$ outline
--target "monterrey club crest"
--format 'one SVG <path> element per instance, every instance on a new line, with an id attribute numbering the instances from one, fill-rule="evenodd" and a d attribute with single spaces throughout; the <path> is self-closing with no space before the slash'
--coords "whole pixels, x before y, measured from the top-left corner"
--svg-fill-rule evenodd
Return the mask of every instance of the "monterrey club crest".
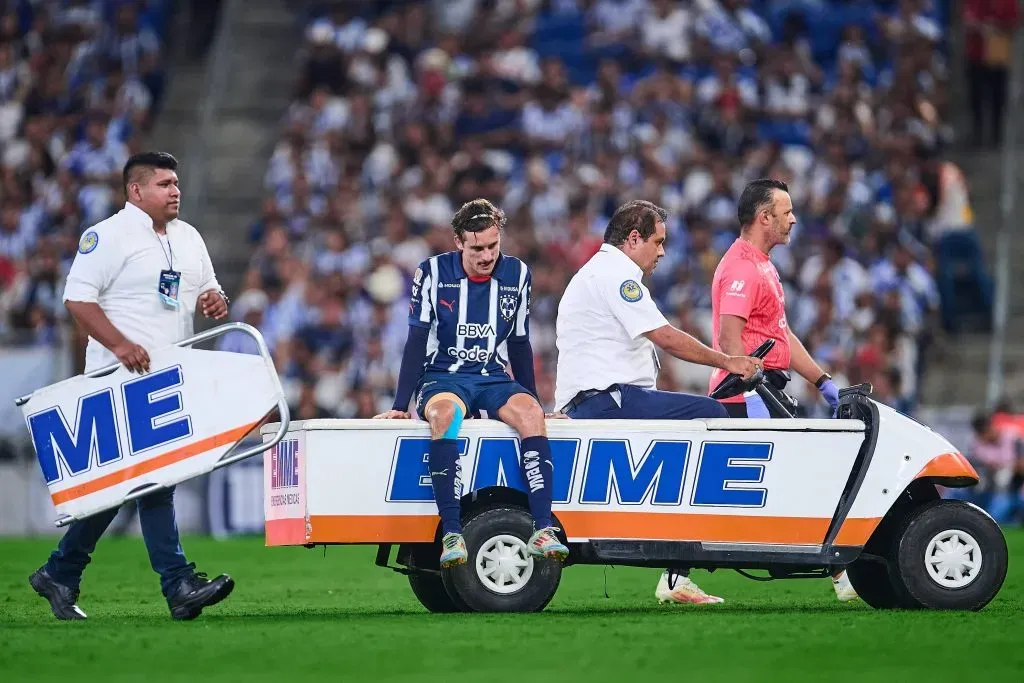
<path id="1" fill-rule="evenodd" d="M 515 314 L 516 310 L 517 297 L 513 295 L 502 295 L 499 300 L 499 309 L 503 319 L 507 321 L 511 321 Z"/>

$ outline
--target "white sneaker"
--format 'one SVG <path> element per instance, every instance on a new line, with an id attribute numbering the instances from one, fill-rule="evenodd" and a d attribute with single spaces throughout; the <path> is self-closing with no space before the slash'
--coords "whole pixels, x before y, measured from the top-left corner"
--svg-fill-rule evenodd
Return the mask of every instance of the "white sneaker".
<path id="1" fill-rule="evenodd" d="M 724 602 L 724 598 L 708 595 L 687 576 L 676 575 L 674 583 L 670 586 L 668 571 L 662 573 L 655 594 L 659 603 L 700 604 L 719 604 Z"/>
<path id="2" fill-rule="evenodd" d="M 846 571 L 844 569 L 838 577 L 833 577 L 832 582 L 838 600 L 842 602 L 846 602 L 854 600 L 859 597 L 856 592 L 849 579 Z"/>

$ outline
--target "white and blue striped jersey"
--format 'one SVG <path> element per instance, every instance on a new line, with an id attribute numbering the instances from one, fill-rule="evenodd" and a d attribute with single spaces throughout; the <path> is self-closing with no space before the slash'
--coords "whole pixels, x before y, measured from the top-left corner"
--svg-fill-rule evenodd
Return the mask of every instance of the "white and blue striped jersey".
<path id="1" fill-rule="evenodd" d="M 529 333 L 529 308 L 531 275 L 525 263 L 514 257 L 500 255 L 490 278 L 483 282 L 470 280 L 462 266 L 461 252 L 454 251 L 432 257 L 421 263 L 414 276 L 409 311 L 409 325 L 430 329 L 424 370 L 428 372 L 444 372 L 480 375 L 502 375 L 508 360 L 506 341 L 527 340 Z"/>

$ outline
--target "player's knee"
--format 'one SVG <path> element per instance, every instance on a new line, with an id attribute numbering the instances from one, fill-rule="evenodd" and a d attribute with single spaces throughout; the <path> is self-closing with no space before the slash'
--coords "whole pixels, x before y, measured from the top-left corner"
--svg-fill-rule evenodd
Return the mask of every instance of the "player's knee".
<path id="1" fill-rule="evenodd" d="M 453 401 L 445 400 L 435 402 L 428 406 L 425 412 L 425 416 L 430 425 L 434 438 L 440 438 L 445 435 L 455 421 L 457 412 L 460 412 L 459 408 Z"/>
<path id="2" fill-rule="evenodd" d="M 537 401 L 531 398 L 522 401 L 522 404 L 518 412 L 520 424 L 520 432 L 527 436 L 537 436 L 544 435 L 546 428 L 543 410 Z"/>

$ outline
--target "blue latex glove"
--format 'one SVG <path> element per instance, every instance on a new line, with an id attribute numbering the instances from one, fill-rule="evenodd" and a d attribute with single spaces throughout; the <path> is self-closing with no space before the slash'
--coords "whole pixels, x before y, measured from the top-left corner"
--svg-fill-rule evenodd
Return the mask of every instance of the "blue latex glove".
<path id="1" fill-rule="evenodd" d="M 819 390 L 823 398 L 827 401 L 830 406 L 833 417 L 837 412 L 839 401 L 839 390 L 835 383 L 830 379 L 825 381 L 821 386 Z"/>
<path id="2" fill-rule="evenodd" d="M 755 393 L 745 397 L 745 400 L 748 418 L 769 418 L 771 417 L 768 409 L 762 398 Z"/>

